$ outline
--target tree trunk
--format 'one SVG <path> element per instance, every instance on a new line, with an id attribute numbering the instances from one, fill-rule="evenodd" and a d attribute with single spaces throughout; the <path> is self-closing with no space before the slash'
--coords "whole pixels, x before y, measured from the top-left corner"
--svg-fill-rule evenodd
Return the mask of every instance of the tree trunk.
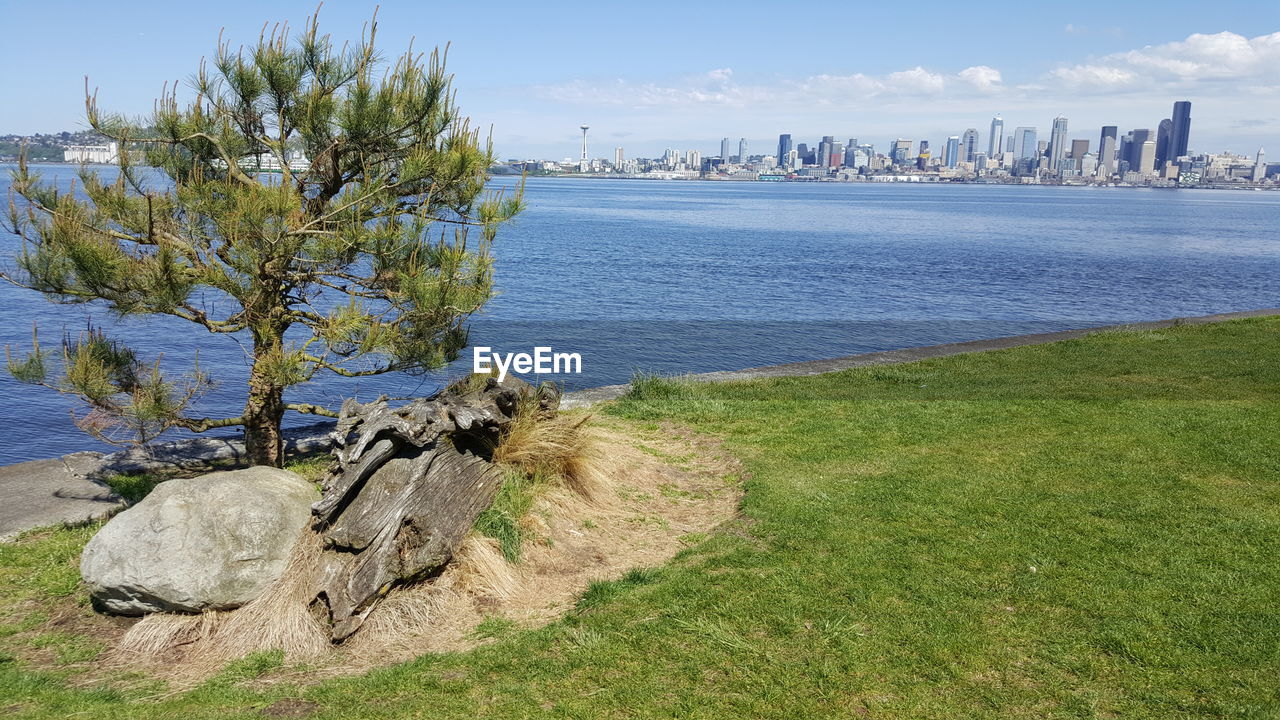
<path id="1" fill-rule="evenodd" d="M 282 343 L 283 332 L 261 332 L 254 330 L 254 364 L 250 374 L 248 399 L 244 411 L 244 436 L 247 460 L 250 465 L 281 467 L 284 459 L 281 423 L 285 407 L 283 396 L 284 387 L 268 375 L 266 368 L 269 359 L 279 354 Z"/>
<path id="2" fill-rule="evenodd" d="M 313 506 L 314 530 L 323 535 L 326 550 L 320 558 L 321 576 L 315 595 L 328 608 L 333 641 L 341 641 L 356 631 L 380 599 L 394 586 L 411 583 L 439 571 L 448 563 L 481 512 L 491 505 L 503 477 L 500 469 L 490 461 L 490 453 L 526 401 L 537 400 L 542 414 L 554 414 L 560 396 L 552 384 L 535 390 L 514 377 L 500 384 L 491 377 L 481 389 L 453 389 L 391 409 L 384 398 L 364 405 L 347 400 L 335 431 L 334 464 L 325 480 L 323 498 Z"/>
<path id="3" fill-rule="evenodd" d="M 250 391 L 244 414 L 244 437 L 248 464 L 281 467 L 283 462 L 283 441 L 280 427 L 284 410 L 283 388 L 264 382 L 255 373 L 250 382 Z"/>

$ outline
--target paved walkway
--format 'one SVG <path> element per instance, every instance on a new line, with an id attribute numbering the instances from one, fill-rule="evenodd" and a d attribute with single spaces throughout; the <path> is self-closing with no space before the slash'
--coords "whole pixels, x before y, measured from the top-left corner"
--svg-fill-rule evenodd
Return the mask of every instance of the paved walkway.
<path id="1" fill-rule="evenodd" d="M 99 479 L 116 473 L 158 471 L 235 461 L 243 456 L 243 444 L 235 438 L 201 438 L 158 444 L 148 454 L 133 450 L 106 455 L 91 452 L 75 453 L 57 459 L 30 461 L 0 468 L 0 541 L 7 540 L 27 529 L 63 523 L 81 523 L 104 517 L 123 505 Z M 1274 308 L 1185 318 L 1127 324 L 919 347 L 740 370 L 687 375 L 691 380 L 709 382 L 812 375 L 859 367 L 901 363 L 968 353 L 1048 343 L 1081 337 L 1095 332 L 1120 329 L 1145 330 L 1165 328 L 1180 324 L 1199 324 L 1253 317 L 1280 315 L 1280 308 Z M 322 423 L 287 431 L 289 451 L 310 452 L 325 449 L 332 423 Z M 586 407 L 622 396 L 628 385 L 613 385 L 567 393 L 561 402 L 564 408 Z"/>

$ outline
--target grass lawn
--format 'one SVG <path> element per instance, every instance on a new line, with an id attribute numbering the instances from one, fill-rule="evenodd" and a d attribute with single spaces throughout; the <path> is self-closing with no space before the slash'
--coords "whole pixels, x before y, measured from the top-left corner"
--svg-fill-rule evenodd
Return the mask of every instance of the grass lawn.
<path id="1" fill-rule="evenodd" d="M 1061 343 L 803 378 L 711 385 L 648 381 L 608 411 L 646 424 L 670 420 L 722 438 L 750 472 L 741 518 L 689 548 L 671 564 L 592 587 L 571 616 L 541 630 L 520 631 L 494 623 L 496 642 L 465 653 L 426 657 L 365 675 L 299 687 L 273 655 L 252 657 L 188 693 L 166 693 L 144 678 L 122 678 L 83 688 L 75 664 L 100 649 L 83 638 L 49 628 L 40 605 L 77 594 L 76 554 L 91 530 L 49 530 L 0 547 L 0 651 L 0 713 L 21 717 L 155 718 L 255 718 L 292 710 L 317 718 L 624 718 L 1047 718 L 1280 718 L 1280 319 L 1270 318 L 1133 333 L 1110 332 Z M 12 650 L 18 641 L 65 658 L 65 670 L 33 670 Z"/>

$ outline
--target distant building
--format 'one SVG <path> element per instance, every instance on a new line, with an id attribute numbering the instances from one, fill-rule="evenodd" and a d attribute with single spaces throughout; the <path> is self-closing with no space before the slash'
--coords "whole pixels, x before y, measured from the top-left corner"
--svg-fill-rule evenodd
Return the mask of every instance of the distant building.
<path id="1" fill-rule="evenodd" d="M 1118 130 L 1117 126 L 1102 126 L 1098 154 L 1098 166 L 1102 173 L 1109 177 L 1115 174 L 1115 161 L 1117 134 Z"/>
<path id="2" fill-rule="evenodd" d="M 615 147 L 614 162 L 615 168 L 619 169 L 623 167 L 624 163 L 624 147 Z"/>
<path id="3" fill-rule="evenodd" d="M 723 163 L 728 164 L 731 159 L 731 149 L 729 137 L 724 137 L 721 142 L 720 155 Z"/>
<path id="4" fill-rule="evenodd" d="M 1098 167 L 1097 156 L 1093 153 L 1087 152 L 1077 160 L 1077 165 L 1079 174 L 1086 177 L 1094 175 Z"/>
<path id="5" fill-rule="evenodd" d="M 1073 139 L 1071 143 L 1070 157 L 1072 162 L 1073 169 L 1078 173 L 1082 173 L 1082 161 L 1085 155 L 1089 153 L 1090 140 L 1086 139 Z"/>
<path id="6" fill-rule="evenodd" d="M 789 158 L 793 149 L 792 138 L 791 134 L 779 134 L 777 157 L 780 165 L 787 166 Z"/>
<path id="7" fill-rule="evenodd" d="M 1136 171 L 1140 163 L 1140 155 L 1143 144 L 1148 141 L 1152 141 L 1154 148 L 1155 134 L 1151 129 L 1145 128 L 1131 130 L 1131 134 L 1132 138 L 1129 147 L 1128 155 L 1125 159 L 1129 162 L 1130 170 Z M 1152 159 L 1154 168 L 1154 149 L 1153 150 Z"/>
<path id="8" fill-rule="evenodd" d="M 898 165 L 905 165 L 909 163 L 911 155 L 912 139 L 899 139 L 894 141 L 890 156 L 893 164 Z"/>
<path id="9" fill-rule="evenodd" d="M 1037 167 L 1039 154 L 1037 148 L 1037 131 L 1035 127 L 1024 127 L 1016 128 L 1013 137 L 1012 153 L 1014 158 L 1014 173 L 1020 175 L 1030 175 L 1034 173 Z"/>
<path id="10" fill-rule="evenodd" d="M 1135 149 L 1137 152 L 1137 157 L 1136 168 L 1132 169 L 1143 176 L 1148 176 L 1154 174 L 1155 168 L 1155 157 L 1156 143 L 1152 140 L 1146 140 L 1139 146 L 1135 144 Z"/>
<path id="11" fill-rule="evenodd" d="M 955 168 L 959 160 L 960 146 L 960 136 L 950 136 L 947 140 L 944 153 L 944 163 L 947 168 Z"/>
<path id="12" fill-rule="evenodd" d="M 1181 157 L 1186 156 L 1188 152 L 1189 134 L 1191 122 L 1191 101 L 1178 101 L 1174 103 L 1171 120 L 1171 128 L 1168 152 L 1168 160 L 1176 160 Z"/>
<path id="13" fill-rule="evenodd" d="M 819 144 L 818 149 L 817 166 L 825 168 L 830 167 L 832 152 L 835 140 L 833 136 L 824 136 Z"/>
<path id="14" fill-rule="evenodd" d="M 1167 160 L 1172 160 L 1169 156 L 1172 122 L 1170 119 L 1163 119 L 1159 124 L 1156 137 L 1156 148 L 1155 163 L 1157 168 L 1163 168 Z"/>
<path id="15" fill-rule="evenodd" d="M 74 145 L 64 148 L 64 162 L 109 164 L 118 162 L 118 145 L 115 141 L 102 145 Z"/>
<path id="16" fill-rule="evenodd" d="M 744 164 L 748 161 L 747 142 L 745 138 L 740 138 L 738 146 L 738 162 Z"/>
<path id="17" fill-rule="evenodd" d="M 1048 152 L 1049 161 L 1048 166 L 1051 171 L 1060 171 L 1066 155 L 1066 142 L 1068 125 L 1066 117 L 1058 116 L 1053 121 Z"/>
<path id="18" fill-rule="evenodd" d="M 962 135 L 961 146 L 963 161 L 973 163 L 978 150 L 979 133 L 975 128 L 967 128 Z"/>
<path id="19" fill-rule="evenodd" d="M 991 120 L 990 130 L 989 145 L 987 154 L 989 158 L 995 158 L 999 156 L 1002 150 L 1003 130 L 1003 119 L 998 115 Z"/>

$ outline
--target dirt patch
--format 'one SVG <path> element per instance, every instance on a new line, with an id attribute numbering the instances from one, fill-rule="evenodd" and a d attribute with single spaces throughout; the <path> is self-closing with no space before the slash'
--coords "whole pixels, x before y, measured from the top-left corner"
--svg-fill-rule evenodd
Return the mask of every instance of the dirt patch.
<path id="1" fill-rule="evenodd" d="M 429 653 L 464 650 L 491 641 L 475 633 L 481 623 L 495 618 L 525 629 L 541 626 L 565 614 L 593 581 L 618 579 L 632 568 L 659 566 L 736 514 L 741 498 L 740 466 L 717 443 L 671 425 L 647 432 L 617 421 L 604 421 L 593 427 L 604 488 L 590 501 L 564 487 L 544 491 L 523 523 L 528 536 L 519 563 L 505 562 L 494 540 L 472 536 L 462 549 L 456 562 L 433 583 L 420 585 L 388 597 L 382 618 L 371 616 L 369 626 L 340 649 L 337 657 L 345 671 L 356 671 Z"/>
<path id="2" fill-rule="evenodd" d="M 315 702 L 294 698 L 286 698 L 277 701 L 271 705 L 263 709 L 262 714 L 268 717 L 283 718 L 300 718 L 308 716 L 320 708 Z"/>
<path id="3" fill-rule="evenodd" d="M 650 430 L 617 419 L 590 420 L 590 451 L 584 463 L 591 476 L 540 487 L 530 512 L 519 522 L 523 540 L 519 562 L 507 562 L 497 541 L 474 533 L 468 537 L 448 568 L 431 581 L 392 591 L 367 618 L 360 631 L 337 648 L 330 645 L 301 602 L 310 597 L 313 543 L 302 543 L 279 587 L 238 611 L 191 616 L 155 615 L 137 623 L 101 662 L 143 665 L 149 672 L 183 683 L 214 673 L 230 660 L 256 650 L 285 649 L 286 667 L 253 682 L 311 682 L 325 677 L 355 673 L 430 653 L 464 650 L 492 640 L 485 627 L 536 628 L 565 614 L 593 581 L 619 579 L 631 568 L 659 566 L 735 516 L 742 496 L 740 465 L 714 441 L 668 424 Z M 306 662 L 311 668 L 301 677 L 287 666 Z"/>

